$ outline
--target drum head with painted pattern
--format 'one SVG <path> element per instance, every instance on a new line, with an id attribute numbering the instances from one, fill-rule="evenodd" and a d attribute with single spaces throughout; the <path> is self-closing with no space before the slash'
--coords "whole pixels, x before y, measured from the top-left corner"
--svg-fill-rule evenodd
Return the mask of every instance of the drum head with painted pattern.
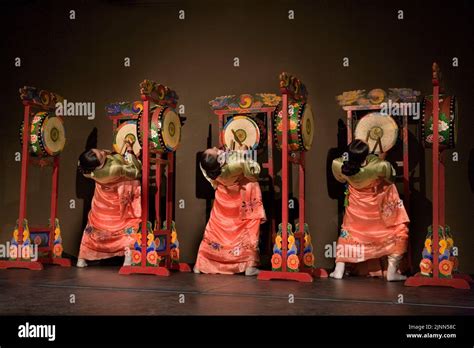
<path id="1" fill-rule="evenodd" d="M 310 104 L 306 103 L 301 122 L 301 128 L 303 143 L 305 150 L 309 150 L 311 147 L 313 142 L 314 128 L 314 121 L 312 109 Z"/>
<path id="2" fill-rule="evenodd" d="M 164 112 L 161 122 L 162 122 L 161 134 L 162 140 L 166 148 L 170 151 L 175 151 L 178 147 L 180 143 L 181 137 L 181 122 L 179 116 L 173 109 L 167 108 Z"/>
<path id="3" fill-rule="evenodd" d="M 55 156 L 59 154 L 64 148 L 66 140 L 65 133 L 65 129 L 62 121 L 59 117 L 53 116 L 49 116 L 45 118 L 45 119 L 41 128 L 42 144 L 45 151 L 51 156 Z"/>
<path id="4" fill-rule="evenodd" d="M 389 115 L 385 115 L 377 112 L 373 112 L 362 117 L 358 122 L 355 130 L 354 137 L 366 142 L 369 146 L 369 151 L 378 154 L 390 150 L 396 143 L 398 135 L 398 126 L 395 120 Z M 378 140 L 378 139 L 380 139 L 380 144 Z"/>
<path id="5" fill-rule="evenodd" d="M 256 149 L 260 141 L 260 131 L 258 126 L 256 122 L 251 118 L 247 116 L 238 115 L 230 119 L 226 124 L 224 128 L 224 142 L 229 149 L 233 149 L 237 146 L 241 146 L 246 145 L 250 149 Z"/>
<path id="6" fill-rule="evenodd" d="M 118 153 L 123 153 L 125 148 L 124 144 L 126 139 L 130 139 L 133 143 L 133 150 L 136 155 L 140 154 L 141 147 L 138 140 L 137 131 L 137 122 L 134 120 L 130 120 L 122 123 L 118 126 L 114 133 L 114 137 L 113 142 L 114 151 Z"/>

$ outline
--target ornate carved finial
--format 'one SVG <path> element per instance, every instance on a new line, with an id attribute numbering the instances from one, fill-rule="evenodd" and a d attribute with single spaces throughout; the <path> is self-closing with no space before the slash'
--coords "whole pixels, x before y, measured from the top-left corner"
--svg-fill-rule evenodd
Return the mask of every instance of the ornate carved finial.
<path id="1" fill-rule="evenodd" d="M 295 77 L 283 71 L 279 76 L 280 84 L 279 82 L 280 92 L 289 94 L 289 96 L 295 100 L 300 101 L 306 101 L 308 94 L 306 87 L 302 82 L 302 81 Z"/>
<path id="2" fill-rule="evenodd" d="M 150 100 L 157 104 L 162 105 L 167 105 L 175 109 L 177 105 L 177 101 L 179 98 L 176 92 L 170 88 L 164 85 L 156 83 L 155 81 L 149 80 L 145 80 L 140 83 L 140 93 L 142 96 L 142 100 Z"/>

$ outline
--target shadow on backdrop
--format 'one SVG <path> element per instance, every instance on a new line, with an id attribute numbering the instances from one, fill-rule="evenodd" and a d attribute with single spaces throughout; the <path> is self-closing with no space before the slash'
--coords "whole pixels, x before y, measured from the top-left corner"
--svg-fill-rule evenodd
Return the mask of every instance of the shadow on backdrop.
<path id="1" fill-rule="evenodd" d="M 94 193 L 95 187 L 95 181 L 84 177 L 77 167 L 76 172 L 76 197 L 83 200 L 82 223 L 82 230 L 84 230 L 86 226 L 88 218 L 88 214 L 91 208 L 91 204 Z M 84 149 L 84 151 L 89 150 L 93 148 L 97 148 L 98 129 L 94 127 L 87 139 Z M 76 155 L 79 157 L 80 153 Z"/>

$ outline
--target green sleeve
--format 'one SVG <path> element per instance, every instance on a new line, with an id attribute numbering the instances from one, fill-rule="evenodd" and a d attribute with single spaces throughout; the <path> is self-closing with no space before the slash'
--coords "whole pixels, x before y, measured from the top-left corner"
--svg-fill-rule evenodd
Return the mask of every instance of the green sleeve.
<path id="1" fill-rule="evenodd" d="M 131 180 L 137 179 L 141 177 L 141 164 L 135 156 L 131 155 L 130 158 L 130 162 L 126 162 L 122 156 L 118 154 L 107 156 L 106 162 L 102 168 L 94 170 L 89 177 L 102 184 L 105 184 L 114 182 L 119 181 L 124 179 Z"/>
<path id="2" fill-rule="evenodd" d="M 247 160 L 242 162 L 242 171 L 244 176 L 250 181 L 257 181 L 260 173 L 261 169 L 260 165 L 256 162 L 252 160 Z"/>
<path id="3" fill-rule="evenodd" d="M 343 159 L 341 156 L 340 158 L 334 159 L 332 163 L 332 172 L 336 180 L 342 183 L 344 183 L 346 182 L 346 178 L 343 176 L 342 171 Z"/>
<path id="4" fill-rule="evenodd" d="M 120 165 L 121 171 L 120 176 L 125 178 L 134 180 L 135 179 L 139 179 L 141 176 L 141 172 L 142 166 L 140 162 L 136 157 L 134 154 L 128 154 L 127 158 L 128 158 L 129 161 L 124 164 Z"/>
<path id="5" fill-rule="evenodd" d="M 381 161 L 378 165 L 377 173 L 379 177 L 383 178 L 385 180 L 390 183 L 394 182 L 396 173 L 395 170 L 391 164 L 387 161 Z"/>

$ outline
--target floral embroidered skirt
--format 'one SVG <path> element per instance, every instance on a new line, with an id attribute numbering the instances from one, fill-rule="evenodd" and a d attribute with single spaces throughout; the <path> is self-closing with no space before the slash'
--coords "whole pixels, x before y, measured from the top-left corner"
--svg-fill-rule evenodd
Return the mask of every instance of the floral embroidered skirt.
<path id="1" fill-rule="evenodd" d="M 141 221 L 141 190 L 140 181 L 135 180 L 133 181 L 125 181 L 114 184 L 103 185 L 96 183 L 92 206 L 88 216 L 88 223 L 84 231 L 80 248 L 79 257 L 88 260 L 95 260 L 109 258 L 115 256 L 123 256 L 126 247 L 132 245 L 134 241 L 130 233 L 136 232 Z"/>
<path id="2" fill-rule="evenodd" d="M 408 216 L 394 184 L 386 185 L 378 183 L 362 189 L 356 189 L 349 185 L 349 204 L 346 208 L 340 235 L 338 239 L 336 254 L 336 262 L 342 262 L 357 263 L 389 255 L 401 255 L 407 251 L 408 237 Z"/>
<path id="3" fill-rule="evenodd" d="M 242 186 L 238 185 L 226 186 L 218 184 L 215 194 L 215 198 L 209 221 L 204 232 L 204 236 L 199 249 L 195 267 L 203 273 L 219 274 L 231 274 L 244 272 L 246 268 L 257 266 L 259 261 L 258 247 L 260 224 L 265 220 L 265 216 L 259 184 L 255 182 L 250 182 Z"/>

